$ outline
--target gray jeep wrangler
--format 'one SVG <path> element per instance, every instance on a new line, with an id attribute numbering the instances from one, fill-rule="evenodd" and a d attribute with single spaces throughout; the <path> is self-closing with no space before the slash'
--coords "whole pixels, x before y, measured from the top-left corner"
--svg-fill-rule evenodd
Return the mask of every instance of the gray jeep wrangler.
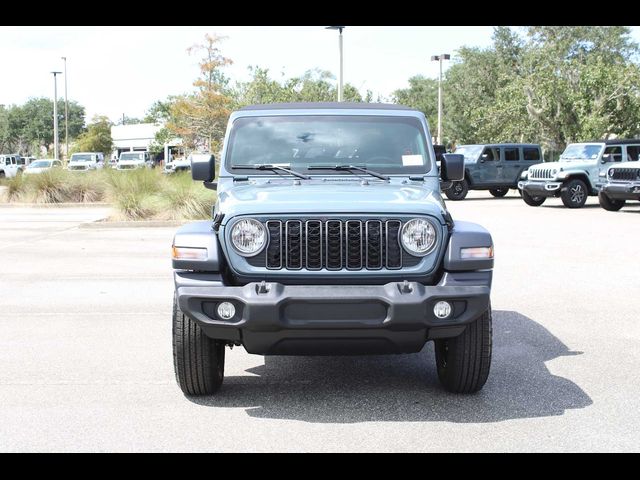
<path id="1" fill-rule="evenodd" d="M 434 340 L 438 376 L 446 389 L 464 394 L 481 390 L 489 374 L 492 344 L 490 292 L 494 262 L 491 234 L 478 225 L 452 220 L 440 195 L 438 173 L 426 119 L 420 111 L 397 105 L 336 103 L 252 105 L 230 115 L 219 167 L 219 180 L 214 184 L 215 160 L 212 155 L 193 155 L 192 178 L 219 192 L 211 220 L 187 224 L 176 232 L 172 248 L 175 286 L 173 313 L 173 347 L 176 378 L 185 395 L 215 394 L 224 380 L 225 347 L 242 346 L 250 353 L 264 355 L 340 355 L 420 352 L 427 341 Z M 441 168 L 444 181 L 461 180 L 465 169 L 462 155 L 444 154 Z"/>

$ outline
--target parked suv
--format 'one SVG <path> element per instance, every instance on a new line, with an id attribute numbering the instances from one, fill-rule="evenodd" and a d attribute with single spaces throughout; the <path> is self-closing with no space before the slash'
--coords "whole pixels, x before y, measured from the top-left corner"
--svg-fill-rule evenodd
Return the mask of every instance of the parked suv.
<path id="1" fill-rule="evenodd" d="M 461 145 L 456 148 L 455 153 L 463 155 L 465 160 L 465 178 L 458 182 L 453 182 L 444 189 L 446 196 L 452 200 L 461 200 L 465 198 L 469 190 L 488 190 L 495 197 L 504 197 L 510 189 L 515 189 L 523 171 L 536 162 L 543 161 L 542 151 L 539 145 L 535 144 L 505 144 L 469 145 Z"/>
<path id="2" fill-rule="evenodd" d="M 231 114 L 222 151 L 218 183 L 214 183 L 214 155 L 192 155 L 192 177 L 218 192 L 212 220 L 187 224 L 177 231 L 172 245 L 175 289 L 173 312 L 173 344 L 176 379 L 184 393 L 194 395 L 214 394 L 223 383 L 225 346 L 243 345 L 248 353 L 266 355 L 378 354 L 420 352 L 427 341 L 434 340 L 438 377 L 450 391 L 466 393 L 481 389 L 488 377 L 492 346 L 490 294 L 493 263 L 493 243 L 488 231 L 476 224 L 453 220 L 441 198 L 435 158 L 425 117 L 420 111 L 397 105 L 340 102 L 262 105 L 246 107 Z M 462 180 L 464 163 L 461 155 L 444 154 L 441 167 L 444 180 Z"/>
<path id="3" fill-rule="evenodd" d="M 91 170 L 95 170 L 104 168 L 104 154 L 100 152 L 79 152 L 71 155 L 67 169 L 70 171 L 81 171 L 85 172 Z"/>
<path id="4" fill-rule="evenodd" d="M 618 211 L 624 206 L 627 200 L 635 200 L 640 201 L 640 161 L 628 161 L 627 163 L 609 167 L 606 176 L 607 182 L 601 188 L 598 195 L 600 206 L 606 210 L 611 211 Z"/>
<path id="5" fill-rule="evenodd" d="M 606 173 L 610 166 L 633 160 L 637 160 L 640 153 L 640 139 L 612 140 L 569 144 L 561 155 L 558 162 L 534 165 L 524 172 L 518 186 L 521 191 L 523 200 L 530 206 L 541 206 L 548 197 L 560 197 L 564 205 L 569 208 L 580 208 L 585 205 L 588 195 L 597 195 L 606 181 Z"/>
<path id="6" fill-rule="evenodd" d="M 151 168 L 152 164 L 149 152 L 145 151 L 134 151 L 132 152 L 122 152 L 118 160 L 117 166 L 117 170 L 129 170 L 141 168 Z"/>
<path id="7" fill-rule="evenodd" d="M 24 167 L 21 156 L 17 154 L 8 154 L 6 155 L 0 155 L 0 178 L 11 178 L 16 176 L 22 173 Z"/>

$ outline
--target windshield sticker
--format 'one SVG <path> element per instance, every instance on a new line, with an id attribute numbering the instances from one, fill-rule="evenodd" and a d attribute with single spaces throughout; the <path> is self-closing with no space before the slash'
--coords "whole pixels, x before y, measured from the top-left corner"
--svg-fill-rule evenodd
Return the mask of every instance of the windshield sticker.
<path id="1" fill-rule="evenodd" d="M 402 155 L 402 160 L 403 166 L 420 166 L 424 165 L 423 156 L 419 154 L 415 155 Z"/>

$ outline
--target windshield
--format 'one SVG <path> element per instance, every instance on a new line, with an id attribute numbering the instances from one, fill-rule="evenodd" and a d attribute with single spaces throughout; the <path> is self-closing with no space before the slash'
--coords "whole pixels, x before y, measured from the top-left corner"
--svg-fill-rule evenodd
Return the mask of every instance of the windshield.
<path id="1" fill-rule="evenodd" d="M 474 161 L 478 158 L 483 148 L 483 145 L 462 145 L 457 147 L 454 153 L 457 154 L 461 154 L 464 156 L 464 160 L 469 162 Z"/>
<path id="2" fill-rule="evenodd" d="M 144 160 L 144 154 L 142 153 L 122 153 L 120 157 L 120 160 Z"/>
<path id="3" fill-rule="evenodd" d="M 563 161 L 580 160 L 596 160 L 598 157 L 603 146 L 600 144 L 569 144 L 559 158 Z"/>
<path id="4" fill-rule="evenodd" d="M 51 166 L 51 161 L 48 161 L 45 160 L 41 161 L 36 161 L 31 163 L 27 168 L 46 168 Z"/>
<path id="5" fill-rule="evenodd" d="M 93 161 L 93 155 L 89 154 L 73 154 L 70 159 L 70 162 L 89 162 Z"/>
<path id="6" fill-rule="evenodd" d="M 418 118 L 412 117 L 356 116 L 300 115 L 298 116 L 254 117 L 238 118 L 233 125 L 227 153 L 227 167 L 237 172 L 243 170 L 233 165 L 277 165 L 286 166 L 296 171 L 319 175 L 345 174 L 339 170 L 309 170 L 309 167 L 345 165 L 357 165 L 379 172 L 403 174 L 425 173 L 431 169 L 423 127 Z M 272 170 L 253 170 L 254 174 L 275 174 Z"/>

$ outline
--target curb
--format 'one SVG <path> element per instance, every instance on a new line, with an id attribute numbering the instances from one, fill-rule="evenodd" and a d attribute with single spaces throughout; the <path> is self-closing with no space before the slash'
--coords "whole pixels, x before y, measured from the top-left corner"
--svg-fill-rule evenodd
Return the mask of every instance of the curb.
<path id="1" fill-rule="evenodd" d="M 112 204 L 99 202 L 93 203 L 75 203 L 71 202 L 67 203 L 19 203 L 0 203 L 0 208 L 75 208 L 110 207 L 112 206 Z"/>
<path id="2" fill-rule="evenodd" d="M 105 221 L 105 219 L 90 222 L 82 223 L 77 228 L 86 229 L 100 229 L 123 228 L 167 227 L 178 227 L 183 225 L 188 222 L 174 221 L 119 221 Z"/>

